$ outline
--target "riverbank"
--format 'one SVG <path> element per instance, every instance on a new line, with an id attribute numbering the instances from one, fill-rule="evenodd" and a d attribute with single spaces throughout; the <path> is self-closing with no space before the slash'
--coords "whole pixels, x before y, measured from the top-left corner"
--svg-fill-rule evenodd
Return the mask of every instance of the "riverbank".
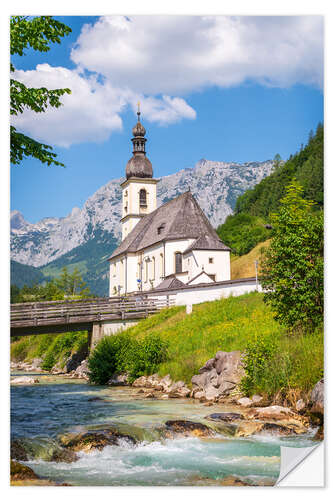
<path id="1" fill-rule="evenodd" d="M 17 460 L 32 469 L 41 480 L 72 485 L 190 485 L 273 485 L 279 475 L 280 445 L 297 446 L 311 446 L 315 429 L 307 426 L 305 434 L 278 435 L 274 426 L 263 428 L 258 432 L 247 436 L 240 436 L 239 430 L 250 422 L 247 415 L 250 410 L 232 404 L 212 403 L 209 407 L 192 398 L 166 399 L 147 397 L 147 389 L 128 387 L 97 387 L 80 380 L 29 372 L 29 376 L 37 377 L 40 383 L 27 386 L 12 386 L 12 442 L 19 442 L 26 454 L 27 460 Z M 75 453 L 75 461 L 68 460 L 71 453 Z M 251 420 L 256 424 L 257 417 Z M 66 462 L 62 449 L 66 454 Z M 233 431 L 237 427 L 238 433 Z"/>

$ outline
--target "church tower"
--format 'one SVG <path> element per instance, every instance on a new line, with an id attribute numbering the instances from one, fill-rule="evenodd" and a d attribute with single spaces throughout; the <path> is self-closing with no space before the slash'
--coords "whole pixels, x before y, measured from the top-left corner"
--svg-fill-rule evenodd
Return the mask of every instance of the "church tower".
<path id="1" fill-rule="evenodd" d="M 156 209 L 156 185 L 158 180 L 153 178 L 153 173 L 152 164 L 146 156 L 145 148 L 145 144 L 147 140 L 145 137 L 146 131 L 140 121 L 140 108 L 138 102 L 138 109 L 137 113 L 138 119 L 137 124 L 132 128 L 133 136 L 131 140 L 133 144 L 133 155 L 128 162 L 126 166 L 126 180 L 121 184 L 122 190 L 122 240 L 125 239 L 142 217 Z"/>

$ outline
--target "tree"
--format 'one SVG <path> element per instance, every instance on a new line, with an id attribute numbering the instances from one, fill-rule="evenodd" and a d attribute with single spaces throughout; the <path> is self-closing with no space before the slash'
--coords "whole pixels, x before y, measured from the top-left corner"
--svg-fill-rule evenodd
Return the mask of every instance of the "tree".
<path id="1" fill-rule="evenodd" d="M 281 199 L 279 212 L 271 216 L 273 227 L 273 238 L 261 261 L 261 271 L 260 280 L 265 294 L 264 301 L 271 306 L 277 320 L 289 327 L 300 327 L 305 330 L 312 330 L 322 323 L 323 319 L 323 223 L 323 211 L 312 211 L 314 202 L 304 199 L 302 186 L 295 179 L 286 187 L 286 195 Z"/>
<path id="2" fill-rule="evenodd" d="M 71 28 L 49 16 L 45 16 L 30 18 L 26 16 L 13 16 L 10 20 L 10 51 L 11 55 L 15 55 L 24 56 L 24 49 L 29 47 L 37 51 L 46 52 L 50 50 L 50 43 L 60 43 L 62 37 L 72 32 Z M 16 116 L 24 112 L 24 109 L 30 109 L 37 113 L 45 112 L 48 106 L 57 108 L 61 105 L 60 98 L 62 95 L 71 93 L 69 88 L 48 90 L 46 87 L 38 88 L 28 88 L 21 82 L 11 78 L 10 81 L 10 114 Z M 17 131 L 15 127 L 11 125 L 10 130 L 10 159 L 11 163 L 17 165 L 26 157 L 32 157 L 50 165 L 64 166 L 62 163 L 56 160 L 57 155 L 52 152 L 53 147 L 41 143 Z M 11 62 L 10 67 L 11 74 L 15 74 L 15 67 Z"/>
<path id="3" fill-rule="evenodd" d="M 75 267 L 73 273 L 71 274 L 68 272 L 67 267 L 64 267 L 59 278 L 55 280 L 57 287 L 62 290 L 66 296 L 79 296 L 83 298 L 90 296 L 90 291 L 86 284 L 83 280 L 82 276 L 77 267 Z"/>

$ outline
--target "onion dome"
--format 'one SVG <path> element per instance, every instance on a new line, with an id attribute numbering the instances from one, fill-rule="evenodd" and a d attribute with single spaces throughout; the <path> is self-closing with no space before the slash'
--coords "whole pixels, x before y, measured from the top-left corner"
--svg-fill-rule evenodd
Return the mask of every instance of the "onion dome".
<path id="1" fill-rule="evenodd" d="M 139 120 L 138 120 L 137 124 L 133 127 L 132 132 L 134 137 L 144 137 L 146 133 L 146 131 L 144 127 Z"/>
<path id="2" fill-rule="evenodd" d="M 132 129 L 133 134 L 133 138 L 131 140 L 133 144 L 133 156 L 128 162 L 126 166 L 126 178 L 128 179 L 132 177 L 143 178 L 153 178 L 153 170 L 152 165 L 148 158 L 146 157 L 145 144 L 147 140 L 145 137 L 146 131 L 144 127 L 140 121 L 140 114 L 139 102 L 137 114 L 138 118 L 137 124 Z"/>

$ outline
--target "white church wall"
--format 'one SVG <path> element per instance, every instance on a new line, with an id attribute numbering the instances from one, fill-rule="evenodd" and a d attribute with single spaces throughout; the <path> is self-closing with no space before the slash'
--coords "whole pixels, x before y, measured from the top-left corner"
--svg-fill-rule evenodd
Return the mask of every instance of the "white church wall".
<path id="1" fill-rule="evenodd" d="M 192 285 L 204 283 L 213 283 L 214 281 L 213 279 L 208 276 L 205 272 L 201 272 L 198 276 L 193 279 L 190 284 Z"/>
<path id="2" fill-rule="evenodd" d="M 196 240 L 192 239 L 186 239 L 182 240 L 167 241 L 165 244 L 166 263 L 165 268 L 165 277 L 171 274 L 175 274 L 175 254 L 178 252 L 182 253 Z M 183 255 L 182 260 L 182 268 L 183 272 L 188 272 L 187 262 Z M 180 273 L 178 278 L 185 282 L 184 279 L 185 279 Z M 186 283 L 188 280 L 188 273 L 186 276 Z"/>
<path id="3" fill-rule="evenodd" d="M 256 291 L 262 292 L 262 288 L 260 284 L 256 285 L 255 280 L 245 280 L 243 281 L 224 283 L 219 283 L 203 286 L 191 287 L 178 290 L 168 291 L 164 293 L 157 293 L 149 295 L 149 297 L 162 299 L 168 296 L 175 300 L 175 305 L 179 305 L 196 304 L 208 301 L 212 301 L 231 296 L 237 296 Z"/>
<path id="4" fill-rule="evenodd" d="M 215 281 L 223 281 L 230 280 L 230 252 L 226 251 L 208 250 L 193 250 L 193 259 L 195 262 L 195 266 L 193 264 L 193 269 L 196 265 L 196 271 L 190 279 L 197 275 L 202 269 L 209 275 L 215 275 Z"/>

